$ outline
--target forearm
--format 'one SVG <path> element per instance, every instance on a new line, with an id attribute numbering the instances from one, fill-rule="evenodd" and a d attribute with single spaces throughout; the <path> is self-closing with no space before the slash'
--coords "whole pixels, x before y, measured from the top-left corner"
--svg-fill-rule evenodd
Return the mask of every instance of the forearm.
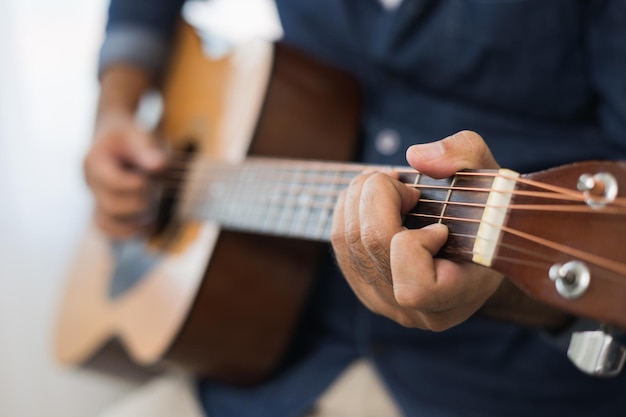
<path id="1" fill-rule="evenodd" d="M 573 316 L 534 300 L 505 278 L 497 290 L 487 301 L 479 311 L 483 315 L 512 322 L 523 325 L 539 327 L 550 330 L 556 330 L 565 327 L 573 321 Z"/>
<path id="2" fill-rule="evenodd" d="M 108 67 L 101 75 L 101 87 L 96 120 L 98 124 L 104 116 L 114 114 L 134 114 L 143 95 L 153 85 L 153 76 L 149 71 L 141 68 L 122 64 L 117 64 Z"/>
<path id="3" fill-rule="evenodd" d="M 100 51 L 99 64 L 99 76 L 101 83 L 101 89 L 98 107 L 98 122 L 104 116 L 112 114 L 134 115 L 142 95 L 156 82 L 166 62 L 176 21 L 179 15 L 183 0 L 111 0 L 106 30 L 105 40 Z"/>

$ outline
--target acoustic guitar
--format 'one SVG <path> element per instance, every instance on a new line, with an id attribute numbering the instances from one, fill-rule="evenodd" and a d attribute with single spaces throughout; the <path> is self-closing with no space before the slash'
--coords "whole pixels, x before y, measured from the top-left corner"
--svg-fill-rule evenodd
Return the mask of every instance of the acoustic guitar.
<path id="1" fill-rule="evenodd" d="M 163 180 L 155 231 L 149 237 L 114 243 L 92 226 L 79 248 L 62 303 L 56 334 L 56 355 L 63 364 L 129 369 L 129 362 L 153 369 L 169 363 L 209 377 L 238 384 L 253 384 L 270 375 L 288 346 L 310 286 L 321 249 L 327 250 L 334 205 L 338 195 L 365 166 L 349 163 L 355 153 L 359 130 L 359 86 L 353 78 L 283 45 L 254 44 L 215 62 L 206 58 L 194 30 L 183 25 L 164 87 L 164 110 L 158 133 L 170 141 L 173 158 Z M 449 239 L 439 255 L 460 261 L 473 262 L 498 270 L 536 299 L 571 313 L 626 328 L 626 196 L 626 164 L 613 162 L 584 162 L 524 175 L 505 169 L 461 172 L 448 179 L 434 180 L 404 167 L 397 167 L 401 182 L 421 190 L 421 201 L 404 219 L 410 229 L 441 221 L 450 228 Z"/>

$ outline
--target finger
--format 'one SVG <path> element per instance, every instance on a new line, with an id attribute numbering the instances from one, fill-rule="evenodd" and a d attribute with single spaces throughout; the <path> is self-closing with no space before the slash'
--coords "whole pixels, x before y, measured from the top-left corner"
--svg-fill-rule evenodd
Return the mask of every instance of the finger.
<path id="1" fill-rule="evenodd" d="M 115 219 L 99 209 L 96 209 L 95 218 L 96 223 L 102 231 L 111 237 L 123 239 L 131 237 L 138 234 L 140 232 L 145 230 L 145 226 L 142 222 Z"/>
<path id="2" fill-rule="evenodd" d="M 453 262 L 448 260 L 432 258 L 446 241 L 447 235 L 447 227 L 436 224 L 419 230 L 406 231 L 394 238 L 391 249 L 392 269 L 394 280 L 394 295 L 401 306 L 418 310 L 424 313 L 442 312 L 453 309 L 461 314 L 467 308 L 476 310 L 495 292 L 502 279 L 500 274 L 477 265 Z M 411 267 L 411 262 L 422 265 L 419 271 Z"/>
<path id="3" fill-rule="evenodd" d="M 433 257 L 440 249 L 447 240 L 448 232 L 447 226 L 436 223 L 420 229 L 402 231 L 393 237 L 390 247 L 390 261 L 393 280 L 394 297 L 399 305 L 403 307 L 425 311 L 438 310 L 442 308 L 439 296 L 435 294 L 438 283 L 438 278 Z M 416 269 L 415 265 L 419 265 L 419 269 Z"/>
<path id="4" fill-rule="evenodd" d="M 373 297 L 370 295 L 371 289 L 366 288 L 366 285 L 361 280 L 356 278 L 361 273 L 354 269 L 350 259 L 350 254 L 346 237 L 345 226 L 345 205 L 347 190 L 339 194 L 333 216 L 331 230 L 331 242 L 334 252 L 336 260 L 346 280 L 359 300 L 370 310 L 375 311 L 375 307 L 369 300 Z"/>
<path id="5" fill-rule="evenodd" d="M 149 196 L 145 193 L 116 193 L 103 190 L 97 193 L 96 198 L 98 207 L 105 213 L 110 216 L 122 220 L 131 220 L 139 218 L 145 214 L 149 206 Z"/>
<path id="6" fill-rule="evenodd" d="M 416 206 L 419 196 L 419 192 L 382 173 L 374 173 L 367 178 L 362 186 L 359 211 L 361 243 L 367 252 L 373 264 L 377 269 L 380 276 L 384 277 L 387 282 L 391 284 L 389 261 L 389 250 L 392 236 L 403 230 L 401 215 Z"/>
<path id="7" fill-rule="evenodd" d="M 128 149 L 132 162 L 140 169 L 147 172 L 155 172 L 163 169 L 166 161 L 166 156 L 164 150 L 159 147 L 156 140 L 153 136 L 142 131 L 136 131 L 128 139 Z"/>
<path id="8" fill-rule="evenodd" d="M 448 177 L 463 169 L 496 169 L 498 165 L 482 137 L 475 132 L 467 131 L 462 131 L 439 141 L 409 147 L 406 154 L 407 160 L 412 167 L 429 176 L 436 178 Z"/>
<path id="9" fill-rule="evenodd" d="M 142 193 L 147 190 L 149 183 L 149 179 L 144 175 L 138 172 L 129 170 L 125 168 L 112 159 L 101 158 L 95 161 L 85 168 L 85 174 L 87 182 L 94 191 L 101 190 L 105 190 L 112 193 Z"/>
<path id="10" fill-rule="evenodd" d="M 373 265 L 371 257 L 363 245 L 361 231 L 361 225 L 360 210 L 362 202 L 362 190 L 364 185 L 367 180 L 374 173 L 366 173 L 358 176 L 353 179 L 345 194 L 344 210 L 343 214 L 344 218 L 346 248 L 349 255 L 348 261 L 352 270 L 355 270 L 355 275 L 348 278 L 357 278 L 363 282 L 371 283 L 381 278 L 380 274 L 376 267 Z"/>
<path id="11" fill-rule="evenodd" d="M 391 295 L 386 295 L 387 301 L 383 300 L 379 292 L 380 286 L 372 285 L 372 281 L 376 280 L 377 271 L 371 271 L 371 267 L 365 267 L 370 261 L 360 242 L 360 235 L 350 237 L 346 230 L 348 222 L 346 221 L 347 199 L 359 201 L 360 190 L 369 173 L 355 178 L 348 189 L 340 194 L 333 217 L 331 240 L 337 262 L 347 282 L 357 297 L 367 308 L 376 313 L 381 314 L 388 308 L 389 300 L 394 300 L 389 285 L 384 288 Z M 352 219 L 349 227 L 356 227 L 358 232 L 359 219 Z M 361 249 L 350 248 L 356 245 Z M 352 196 L 348 195 L 352 189 Z"/>

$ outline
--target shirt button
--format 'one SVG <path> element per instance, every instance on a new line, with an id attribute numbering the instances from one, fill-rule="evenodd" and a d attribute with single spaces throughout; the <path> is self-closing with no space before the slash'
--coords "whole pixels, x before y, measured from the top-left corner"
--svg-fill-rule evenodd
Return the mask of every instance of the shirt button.
<path id="1" fill-rule="evenodd" d="M 375 147 L 377 151 L 381 154 L 386 156 L 390 156 L 396 153 L 400 148 L 401 143 L 401 139 L 397 131 L 390 129 L 386 129 L 379 132 L 375 139 Z"/>

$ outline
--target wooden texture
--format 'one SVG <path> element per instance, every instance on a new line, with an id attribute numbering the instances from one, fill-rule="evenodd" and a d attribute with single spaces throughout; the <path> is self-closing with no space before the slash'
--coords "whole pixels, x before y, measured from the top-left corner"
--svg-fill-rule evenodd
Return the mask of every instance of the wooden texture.
<path id="1" fill-rule="evenodd" d="M 506 231 L 502 236 L 497 258 L 493 266 L 533 297 L 550 305 L 577 315 L 585 316 L 626 328 L 626 276 L 586 261 L 591 273 L 591 282 L 587 292 L 577 299 L 571 300 L 564 298 L 556 291 L 554 282 L 549 279 L 548 272 L 553 263 L 564 263 L 574 260 L 584 260 L 565 251 L 544 246 Z M 619 207 L 616 214 L 600 208 L 579 213 L 547 210 L 534 211 L 510 209 L 506 226 L 510 229 L 523 232 L 580 251 L 585 255 L 595 255 L 623 265 L 626 264 L 626 222 L 624 218 L 625 207 Z M 523 176 L 525 178 L 549 184 L 555 184 L 575 191 L 579 176 L 584 173 L 593 174 L 604 172 L 612 173 L 618 180 L 620 190 L 626 189 L 626 165 L 612 162 L 584 162 Z M 534 196 L 514 195 L 511 205 L 538 204 L 562 204 L 568 206 L 586 207 L 585 203 L 542 198 Z M 520 184 L 517 191 L 546 191 L 533 186 Z M 622 190 L 617 198 L 626 196 Z"/>
<path id="2" fill-rule="evenodd" d="M 167 239 L 157 237 L 152 240 L 153 249 L 160 247 L 161 262 L 128 291 L 113 300 L 107 297 L 114 261 L 108 240 L 95 228 L 90 229 L 75 262 L 62 303 L 56 334 L 56 356 L 65 364 L 107 363 L 101 357 L 119 342 L 135 363 L 152 368 L 167 363 L 216 379 L 241 384 L 250 384 L 265 378 L 279 362 L 291 336 L 310 287 L 320 245 L 315 243 L 221 231 L 216 224 L 187 222 L 179 217 L 174 233 Z M 164 113 L 158 133 L 176 150 L 184 149 L 191 142 L 203 158 L 234 162 L 241 161 L 249 154 L 339 160 L 350 159 L 353 155 L 359 116 L 359 89 L 354 80 L 287 47 L 278 46 L 275 53 L 267 44 L 253 44 L 220 61 L 209 61 L 201 52 L 200 41 L 190 27 L 183 25 L 164 88 Z"/>
<path id="3" fill-rule="evenodd" d="M 99 359 L 112 347 L 122 346 L 134 362 L 153 369 L 168 363 L 219 380 L 243 385 L 253 384 L 269 376 L 279 363 L 294 331 L 311 285 L 321 243 L 223 230 L 215 223 L 189 219 L 186 208 L 197 187 L 208 186 L 196 164 L 180 196 L 185 203 L 175 207 L 167 229 L 150 240 L 150 249 L 159 256 L 159 263 L 119 297 L 107 297 L 115 265 L 108 240 L 95 228 L 89 230 L 71 275 L 57 330 L 57 355 L 63 363 L 105 363 Z M 159 132 L 176 151 L 186 149 L 191 142 L 202 160 L 225 162 L 236 168 L 249 156 L 326 160 L 351 160 L 355 148 L 359 123 L 359 88 L 352 78 L 283 45 L 273 50 L 259 43 L 215 63 L 201 55 L 199 39 L 185 26 L 164 88 L 165 110 Z M 617 179 L 620 191 L 626 187 L 626 164 L 589 161 L 522 176 L 506 209 L 507 213 L 501 232 L 483 236 L 497 247 L 492 266 L 533 297 L 554 307 L 626 328 L 625 193 L 620 192 L 615 203 L 595 208 L 588 207 L 575 187 L 581 174 L 611 173 Z M 420 203 L 403 220 L 411 229 L 440 221 L 450 228 L 449 240 L 438 255 L 460 261 L 471 261 L 476 251 L 475 241 L 481 222 L 491 222 L 483 214 L 497 171 L 460 172 L 452 178 L 437 180 L 402 170 L 401 180 L 421 189 Z M 587 292 L 573 301 L 561 297 L 547 274 L 552 264 L 583 260 L 591 271 L 591 284 Z M 296 197 L 296 204 L 310 206 L 311 200 Z M 344 164 L 350 176 L 361 168 Z M 286 234 L 303 237 L 303 228 Z M 310 163 L 310 172 L 319 169 L 322 164 Z M 326 164 L 327 170 L 335 171 L 338 164 Z M 313 236 L 324 239 L 327 229 Z M 337 194 L 337 189 L 325 188 L 326 192 Z M 265 232 L 262 224 L 253 231 Z"/>
<path id="4" fill-rule="evenodd" d="M 279 361 L 296 324 L 312 279 L 319 251 L 324 245 L 306 241 L 222 231 L 196 302 L 177 340 L 167 356 L 177 364 L 221 380 L 239 383 L 252 383 L 267 375 Z M 356 140 L 359 112 L 359 90 L 354 80 L 283 45 L 277 45 L 272 75 L 259 120 L 250 149 L 249 155 L 342 160 L 352 159 Z"/>

